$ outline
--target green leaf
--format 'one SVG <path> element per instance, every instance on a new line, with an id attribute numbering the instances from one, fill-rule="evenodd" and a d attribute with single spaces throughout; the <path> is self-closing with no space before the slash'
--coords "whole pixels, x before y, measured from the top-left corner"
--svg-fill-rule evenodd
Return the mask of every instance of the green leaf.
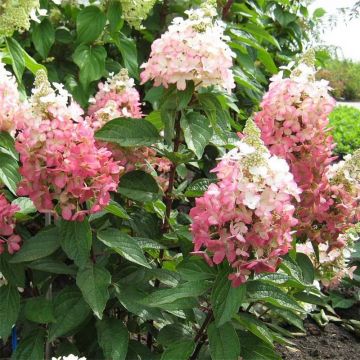
<path id="1" fill-rule="evenodd" d="M 269 303 L 285 309 L 303 312 L 305 311 L 298 305 L 296 301 L 280 289 L 275 286 L 257 281 L 251 281 L 246 284 L 247 290 L 247 295 L 251 301 L 265 301 Z"/>
<path id="2" fill-rule="evenodd" d="M 307 292 L 300 292 L 302 293 L 298 293 L 294 294 L 294 298 L 299 301 L 306 303 L 322 306 L 325 306 L 326 304 L 326 297 L 323 298 L 311 293 Z"/>
<path id="3" fill-rule="evenodd" d="M 190 197 L 199 197 L 203 195 L 204 193 L 208 188 L 211 183 L 214 183 L 214 180 L 205 178 L 201 179 L 196 180 L 188 186 L 185 192 L 185 196 Z"/>
<path id="4" fill-rule="evenodd" d="M 297 18 L 296 14 L 293 14 L 285 10 L 284 10 L 279 6 L 275 9 L 274 13 L 275 19 L 279 22 L 282 27 L 286 27 L 288 25 L 292 22 L 296 20 Z"/>
<path id="5" fill-rule="evenodd" d="M 267 51 L 268 50 L 260 49 L 258 51 L 258 59 L 263 63 L 267 70 L 271 73 L 275 73 L 278 71 L 277 67 L 274 62 L 273 58 L 271 56 Z"/>
<path id="6" fill-rule="evenodd" d="M 109 23 L 110 34 L 114 34 L 119 31 L 120 31 L 123 26 L 124 21 L 122 18 L 122 10 L 120 1 L 114 0 L 112 0 L 108 6 L 107 15 L 107 16 Z"/>
<path id="7" fill-rule="evenodd" d="M 91 228 L 87 219 L 81 222 L 69 221 L 62 220 L 60 224 L 61 241 L 61 245 L 63 249 L 70 259 L 74 260 L 75 264 L 80 267 L 84 266 L 87 262 L 90 256 L 90 252 L 92 244 L 92 237 Z"/>
<path id="8" fill-rule="evenodd" d="M 32 35 L 32 40 L 37 51 L 42 57 L 44 59 L 46 59 L 51 48 L 55 41 L 55 32 L 54 28 L 52 24 L 48 18 L 44 18 L 40 24 L 34 25 Z"/>
<path id="9" fill-rule="evenodd" d="M 4 276 L 8 282 L 10 284 L 19 287 L 25 287 L 25 269 L 24 264 L 15 264 L 9 263 L 13 256 L 7 253 L 4 253 L 0 255 L 0 271 Z"/>
<path id="10" fill-rule="evenodd" d="M 309 257 L 305 254 L 301 253 L 297 253 L 296 256 L 296 261 L 299 266 L 301 269 L 303 277 L 305 282 L 311 284 L 314 282 L 315 277 L 315 273 L 313 264 Z"/>
<path id="11" fill-rule="evenodd" d="M 170 324 L 163 327 L 160 331 L 158 335 L 157 340 L 160 344 L 164 346 L 168 346 L 174 343 L 175 343 L 181 339 L 191 340 L 194 336 L 191 326 L 188 326 L 184 324 L 180 323 L 173 323 L 175 324 Z"/>
<path id="12" fill-rule="evenodd" d="M 25 61 L 23 55 L 23 51 L 24 51 L 21 46 L 15 39 L 11 37 L 12 38 L 6 38 L 6 42 L 7 48 L 8 51 L 12 62 L 12 66 L 15 74 L 20 84 L 22 83 L 22 77 L 25 67 Z M 1 170 L 1 165 L 0 168 Z"/>
<path id="13" fill-rule="evenodd" d="M 209 340 L 211 358 L 214 360 L 226 359 L 227 360 L 237 360 L 240 354 L 240 344 L 239 339 L 233 326 L 231 323 L 226 323 L 220 327 L 216 327 L 214 323 L 209 325 L 207 332 Z"/>
<path id="14" fill-rule="evenodd" d="M 97 321 L 96 325 L 98 338 L 99 343 L 103 351 L 104 355 L 106 359 L 119 360 L 125 360 L 127 354 L 128 348 L 129 338 L 129 334 L 126 328 L 120 319 L 106 318 L 100 321 Z"/>
<path id="15" fill-rule="evenodd" d="M 66 334 L 77 327 L 87 319 L 91 312 L 90 308 L 84 300 L 80 291 L 76 289 L 72 288 L 67 288 L 58 293 L 54 298 L 54 313 L 56 322 L 52 324 L 49 330 L 49 341 L 53 341 L 55 338 Z"/>
<path id="16" fill-rule="evenodd" d="M 242 313 L 240 314 L 235 316 L 236 321 L 243 327 L 247 330 L 254 334 L 256 336 L 261 339 L 266 343 L 272 346 L 273 342 L 273 337 L 270 330 L 267 327 L 263 322 L 259 320 L 251 314 Z"/>
<path id="17" fill-rule="evenodd" d="M 32 201 L 28 198 L 24 197 L 19 197 L 12 202 L 13 205 L 17 205 L 20 209 L 15 215 L 16 219 L 21 219 L 19 220 L 26 218 L 28 214 L 34 213 L 38 211 Z"/>
<path id="18" fill-rule="evenodd" d="M 195 346 L 195 344 L 193 340 L 178 340 L 166 348 L 161 357 L 161 360 L 188 360 L 189 358 L 192 354 L 194 350 Z"/>
<path id="19" fill-rule="evenodd" d="M 300 330 L 305 331 L 303 325 L 303 320 L 297 315 L 291 311 L 283 309 L 281 309 L 272 305 L 268 304 L 267 306 L 271 309 L 271 312 L 283 318 L 286 322 L 295 326 L 300 329 Z"/>
<path id="20" fill-rule="evenodd" d="M 203 294 L 207 291 L 210 286 L 210 283 L 203 281 L 194 281 L 181 284 L 173 288 L 157 290 L 152 293 L 148 296 L 143 299 L 142 303 L 148 306 L 156 307 L 165 304 L 169 304 L 174 302 L 179 299 L 191 297 L 197 297 Z"/>
<path id="21" fill-rule="evenodd" d="M 241 340 L 241 355 L 243 360 L 281 360 L 281 358 L 274 350 L 272 346 L 262 341 L 256 336 L 248 332 L 241 331 L 239 333 L 239 337 Z"/>
<path id="22" fill-rule="evenodd" d="M 25 240 L 19 252 L 15 253 L 10 262 L 15 263 L 27 262 L 43 258 L 55 252 L 60 246 L 60 233 L 58 228 L 54 227 L 50 227 L 41 231 L 33 237 L 29 239 Z"/>
<path id="23" fill-rule="evenodd" d="M 136 42 L 132 39 L 125 36 L 124 34 L 120 33 L 118 37 L 113 37 L 114 41 L 120 52 L 123 59 L 124 65 L 129 71 L 129 75 L 137 80 L 139 77 L 139 67 L 137 57 L 137 53 Z"/>
<path id="24" fill-rule="evenodd" d="M 181 127 L 183 130 L 186 143 L 188 145 L 189 149 L 193 151 L 199 159 L 201 158 L 203 153 L 206 146 L 209 142 L 212 136 L 213 132 L 210 126 L 210 122 L 208 118 L 196 112 L 191 112 L 181 118 Z"/>
<path id="25" fill-rule="evenodd" d="M 43 258 L 45 259 L 41 259 L 34 261 L 26 265 L 31 269 L 50 273 L 59 274 L 70 275 L 74 275 L 77 273 L 76 272 L 73 267 L 71 267 L 67 265 L 60 261 L 54 259 L 48 258 Z"/>
<path id="26" fill-rule="evenodd" d="M 106 17 L 99 7 L 95 6 L 88 6 L 81 10 L 78 15 L 76 21 L 77 33 L 78 43 L 90 43 L 96 40 L 100 36 L 104 29 L 106 21 Z"/>
<path id="27" fill-rule="evenodd" d="M 143 171 L 139 170 L 135 170 L 125 174 L 121 177 L 120 184 L 118 190 L 119 193 L 133 200 L 143 202 L 153 201 L 157 200 L 160 196 L 160 190 L 158 185 L 154 178 L 149 174 Z"/>
<path id="28" fill-rule="evenodd" d="M 116 252 L 128 260 L 135 263 L 147 268 L 151 268 L 146 259 L 144 255 L 142 250 L 134 238 L 124 233 L 117 229 L 110 228 L 108 229 L 99 231 L 97 235 L 99 240 Z"/>
<path id="29" fill-rule="evenodd" d="M 242 29 L 258 37 L 267 41 L 275 46 L 280 50 L 280 46 L 278 42 L 275 37 L 274 37 L 267 31 L 263 28 L 261 27 L 257 24 L 249 22 L 245 24 L 240 25 Z"/>
<path id="30" fill-rule="evenodd" d="M 24 338 L 20 341 L 18 346 L 12 356 L 10 360 L 20 360 L 39 359 L 43 359 L 45 358 L 44 354 L 45 332 L 43 329 L 38 329 L 30 335 Z"/>
<path id="31" fill-rule="evenodd" d="M 111 274 L 103 267 L 99 265 L 93 263 L 89 261 L 86 267 L 80 269 L 77 274 L 76 282 L 82 293 L 85 300 L 89 305 L 92 309 L 95 315 L 100 319 L 102 319 L 103 312 L 109 299 L 109 293 L 108 288 L 111 283 Z"/>
<path id="32" fill-rule="evenodd" d="M 162 110 L 174 110 L 178 111 L 183 110 L 187 107 L 192 98 L 194 91 L 194 85 L 193 81 L 187 81 L 185 90 L 179 91 L 175 85 L 171 85 L 165 92 L 161 99 L 160 106 Z"/>
<path id="33" fill-rule="evenodd" d="M 18 317 L 20 306 L 20 296 L 17 287 L 7 284 L 9 285 L 4 285 L 0 287 L 0 338 L 5 341 L 11 332 L 12 327 L 15 323 Z"/>
<path id="34" fill-rule="evenodd" d="M 4 152 L 9 155 L 13 157 L 16 160 L 18 160 L 18 155 L 15 149 L 15 145 L 14 147 L 15 142 L 14 139 L 9 133 L 0 131 L 0 152 Z"/>
<path id="35" fill-rule="evenodd" d="M 115 143 L 121 146 L 126 147 L 145 146 L 149 146 L 157 142 L 160 138 L 157 130 L 151 123 L 146 120 L 140 119 L 124 118 L 120 118 L 109 121 L 101 129 L 96 132 L 95 137 L 99 140 Z"/>
<path id="36" fill-rule="evenodd" d="M 22 49 L 22 55 L 24 59 L 25 63 L 25 67 L 35 75 L 36 75 L 37 71 L 41 69 L 42 70 L 47 71 L 46 67 L 42 65 L 35 61 L 26 51 Z"/>
<path id="37" fill-rule="evenodd" d="M 54 315 L 53 306 L 52 302 L 48 300 L 43 297 L 37 297 L 33 298 L 27 299 L 25 304 L 24 311 L 25 317 L 29 320 L 34 322 L 43 324 L 55 321 Z"/>
<path id="38" fill-rule="evenodd" d="M 214 278 L 216 274 L 214 268 L 210 267 L 202 258 L 195 256 L 189 258 L 184 260 L 177 266 L 177 270 L 180 274 L 183 279 L 189 281 L 206 280 Z"/>
<path id="39" fill-rule="evenodd" d="M 120 218 L 125 219 L 130 219 L 129 215 L 126 212 L 126 211 L 121 205 L 116 202 L 112 200 L 111 199 L 109 205 L 106 206 L 105 209 L 108 213 L 110 213 Z"/>
<path id="40" fill-rule="evenodd" d="M 245 297 L 246 291 L 246 286 L 244 285 L 235 288 L 231 286 L 231 283 L 228 278 L 228 271 L 220 271 L 215 281 L 212 292 L 211 297 L 211 304 L 213 309 L 215 320 L 216 326 L 218 327 L 222 325 L 231 320 L 233 316 L 237 313 Z"/>
<path id="41" fill-rule="evenodd" d="M 78 66 L 80 70 L 80 74 L 79 75 L 82 86 L 87 89 L 89 84 L 93 81 L 97 80 L 101 78 L 105 72 L 105 61 L 107 56 L 107 52 L 103 46 L 92 46 L 84 44 L 80 44 L 76 49 L 73 55 L 73 60 Z"/>
<path id="42" fill-rule="evenodd" d="M 17 184 L 21 179 L 18 169 L 19 167 L 17 162 L 12 156 L 2 153 L 0 153 L 0 182 L 4 183 L 13 194 L 16 195 Z"/>

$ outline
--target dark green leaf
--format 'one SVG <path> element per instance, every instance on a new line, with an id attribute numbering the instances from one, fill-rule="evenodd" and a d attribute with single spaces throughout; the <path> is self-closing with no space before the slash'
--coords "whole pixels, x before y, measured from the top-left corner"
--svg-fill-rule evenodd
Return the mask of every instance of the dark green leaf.
<path id="1" fill-rule="evenodd" d="M 128 260 L 135 263 L 148 268 L 151 268 L 146 259 L 144 255 L 142 250 L 134 238 L 124 233 L 119 230 L 112 228 L 107 229 L 99 231 L 97 235 L 99 240 L 119 254 Z"/>
<path id="2" fill-rule="evenodd" d="M 115 0 L 111 0 L 107 11 L 107 16 L 109 23 L 110 32 L 113 34 L 121 30 L 122 26 L 123 26 L 124 21 L 122 18 L 122 10 L 120 1 Z"/>
<path id="3" fill-rule="evenodd" d="M 70 275 L 74 275 L 77 273 L 76 272 L 74 268 L 67 265 L 60 261 L 54 259 L 48 258 L 43 258 L 45 259 L 41 259 L 34 261 L 26 265 L 31 269 L 50 273 L 59 274 Z"/>
<path id="4" fill-rule="evenodd" d="M 291 23 L 291 22 L 295 21 L 297 17 L 296 14 L 293 14 L 285 10 L 284 10 L 279 6 L 275 9 L 274 14 L 276 19 L 280 24 L 281 26 L 285 27 Z"/>
<path id="5" fill-rule="evenodd" d="M 122 118 L 112 120 L 107 123 L 98 131 L 96 133 L 95 137 L 99 140 L 115 143 L 124 147 L 147 146 L 156 143 L 160 138 L 157 129 L 148 121 L 142 119 Z"/>
<path id="6" fill-rule="evenodd" d="M 12 62 L 12 66 L 17 79 L 18 79 L 19 83 L 23 82 L 22 81 L 22 77 L 25 67 L 25 62 L 23 54 L 24 51 L 19 43 L 13 38 L 8 37 L 7 39 L 6 37 L 6 43 L 9 54 Z M 1 165 L 0 168 L 1 170 Z"/>
<path id="7" fill-rule="evenodd" d="M 122 32 L 117 38 L 114 38 L 116 44 L 122 56 L 125 68 L 129 69 L 129 75 L 137 80 L 139 77 L 139 67 L 137 57 L 137 53 L 136 44 L 134 40 L 125 36 Z"/>
<path id="8" fill-rule="evenodd" d="M 267 307 L 271 308 L 271 312 L 283 318 L 286 322 L 295 326 L 300 329 L 300 330 L 305 331 L 303 325 L 303 321 L 300 316 L 289 310 L 282 309 L 272 305 L 268 304 Z"/>
<path id="9" fill-rule="evenodd" d="M 160 190 L 158 185 L 154 178 L 149 174 L 143 171 L 139 170 L 135 170 L 127 173 L 121 177 L 120 184 L 118 190 L 119 193 L 133 200 L 144 202 L 153 201 L 159 198 L 160 194 Z"/>
<path id="10" fill-rule="evenodd" d="M 98 339 L 100 345 L 103 350 L 104 355 L 106 359 L 119 360 L 125 360 L 128 350 L 129 334 L 126 328 L 120 319 L 106 318 L 96 323 Z"/>
<path id="11" fill-rule="evenodd" d="M 24 338 L 20 341 L 18 346 L 12 356 L 10 360 L 18 360 L 43 359 L 45 358 L 44 354 L 45 332 L 43 329 L 38 329 L 30 335 Z"/>
<path id="12" fill-rule="evenodd" d="M 109 294 L 108 288 L 111 283 L 111 274 L 103 267 L 99 265 L 93 263 L 89 261 L 87 265 L 79 270 L 76 278 L 76 282 L 82 293 L 85 300 L 89 305 L 92 309 L 95 315 L 100 319 L 102 319 L 103 312 L 105 308 L 110 295 Z"/>
<path id="13" fill-rule="evenodd" d="M 27 262 L 43 258 L 55 252 L 60 246 L 60 233 L 58 228 L 54 227 L 50 227 L 41 231 L 33 237 L 25 241 L 20 250 L 12 258 L 10 262 L 13 263 Z"/>
<path id="14" fill-rule="evenodd" d="M 184 280 L 190 281 L 205 280 L 214 278 L 216 274 L 214 268 L 210 267 L 202 258 L 194 256 L 182 261 L 177 267 L 177 270 L 180 274 Z"/>
<path id="15" fill-rule="evenodd" d="M 213 180 L 205 178 L 201 179 L 196 180 L 187 187 L 185 194 L 185 196 L 190 197 L 198 197 L 202 196 L 207 189 L 210 184 L 214 182 Z"/>
<path id="16" fill-rule="evenodd" d="M 52 24 L 48 18 L 44 18 L 41 23 L 34 26 L 32 34 L 32 40 L 37 51 L 42 57 L 44 59 L 46 59 L 51 48 L 54 43 L 55 39 L 55 31 Z"/>
<path id="17" fill-rule="evenodd" d="M 195 112 L 192 112 L 181 118 L 181 128 L 183 129 L 185 140 L 190 150 L 194 152 L 198 158 L 201 158 L 203 153 L 206 146 L 209 142 L 212 136 L 213 132 L 210 126 L 210 122 L 207 117 Z"/>
<path id="18" fill-rule="evenodd" d="M 306 254 L 301 253 L 297 253 L 296 257 L 296 261 L 300 268 L 301 268 L 303 276 L 305 282 L 311 284 L 313 283 L 315 278 L 315 274 L 314 267 L 312 262 Z"/>
<path id="19" fill-rule="evenodd" d="M 21 179 L 18 170 L 19 167 L 17 161 L 11 156 L 7 154 L 1 153 L 0 154 L 0 182 L 1 182 L 6 185 L 11 192 L 15 195 L 16 195 L 17 184 Z"/>
<path id="20" fill-rule="evenodd" d="M 26 301 L 24 309 L 24 313 L 26 318 L 31 321 L 38 323 L 47 323 L 55 321 L 54 315 L 53 306 L 52 302 L 42 297 L 34 297 L 36 298 L 31 298 Z"/>
<path id="21" fill-rule="evenodd" d="M 89 6 L 81 10 L 78 15 L 76 21 L 77 27 L 78 43 L 90 43 L 96 40 L 100 36 L 104 29 L 106 21 L 106 17 L 104 13 L 100 9 L 99 7 L 95 6 Z"/>
<path id="22" fill-rule="evenodd" d="M 178 340 L 167 347 L 161 357 L 161 360 L 188 360 L 191 355 L 193 352 L 195 345 L 194 341 L 192 340 Z"/>
<path id="23" fill-rule="evenodd" d="M 208 332 L 207 330 L 209 341 L 211 358 L 214 360 L 226 359 L 227 360 L 237 360 L 240 354 L 240 344 L 239 339 L 233 326 L 231 323 L 226 323 L 220 327 L 216 327 L 214 323 L 209 325 Z"/>
<path id="24" fill-rule="evenodd" d="M 92 244 L 92 235 L 91 228 L 87 219 L 83 220 L 85 221 L 80 222 L 72 221 L 68 221 L 62 220 L 60 224 L 61 241 L 61 245 L 63 249 L 70 259 L 74 260 L 75 264 L 80 267 L 84 266 L 87 262 L 90 256 L 90 252 Z"/>
<path id="25" fill-rule="evenodd" d="M 87 319 L 91 311 L 88 305 L 83 299 L 81 292 L 79 290 L 72 288 L 66 288 L 56 295 L 54 299 L 54 313 L 56 322 L 52 324 L 49 330 L 49 341 L 53 341 L 57 337 L 64 335 L 75 328 Z"/>
<path id="26" fill-rule="evenodd" d="M 194 336 L 191 326 L 188 326 L 181 323 L 177 323 L 173 324 L 167 325 L 161 329 L 157 338 L 158 342 L 162 345 L 168 346 L 176 342 L 180 339 L 184 339 L 189 340 L 193 338 Z"/>
<path id="27" fill-rule="evenodd" d="M 105 209 L 107 212 L 112 214 L 120 218 L 125 219 L 130 219 L 129 215 L 127 214 L 125 209 L 119 204 L 112 200 L 111 200 L 109 204 L 109 205 L 106 206 Z"/>
<path id="28" fill-rule="evenodd" d="M 17 287 L 7 284 L 9 285 L 4 285 L 0 287 L 0 338 L 4 340 L 8 337 L 11 332 L 12 327 L 15 323 L 18 317 L 20 306 L 20 296 Z"/>
<path id="29" fill-rule="evenodd" d="M 25 287 L 25 268 L 24 264 L 17 264 L 9 263 L 13 256 L 7 253 L 4 253 L 0 255 L 0 271 L 4 276 L 8 282 L 12 285 L 20 287 Z"/>

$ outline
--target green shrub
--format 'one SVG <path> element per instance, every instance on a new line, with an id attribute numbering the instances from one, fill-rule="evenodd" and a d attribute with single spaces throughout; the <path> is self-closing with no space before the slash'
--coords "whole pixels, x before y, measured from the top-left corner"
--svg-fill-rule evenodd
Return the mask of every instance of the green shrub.
<path id="1" fill-rule="evenodd" d="M 350 106 L 337 106 L 330 115 L 330 123 L 332 128 L 332 133 L 335 141 L 337 145 L 335 151 L 337 153 L 341 155 L 352 153 L 356 150 L 360 148 L 360 110 Z"/>

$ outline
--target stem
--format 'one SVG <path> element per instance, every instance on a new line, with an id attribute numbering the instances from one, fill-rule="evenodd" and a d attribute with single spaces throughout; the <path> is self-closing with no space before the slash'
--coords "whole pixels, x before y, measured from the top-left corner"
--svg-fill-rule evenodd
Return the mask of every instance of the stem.
<path id="1" fill-rule="evenodd" d="M 48 341 L 46 341 L 45 350 L 45 360 L 49 360 L 51 355 L 52 347 L 50 342 Z M 51 300 L 52 298 L 52 285 L 50 282 L 48 290 L 45 297 L 46 297 L 47 300 Z M 45 216 L 45 226 L 47 226 L 51 225 L 51 215 L 50 213 L 46 213 Z"/>
<path id="2" fill-rule="evenodd" d="M 228 0 L 223 9 L 222 16 L 223 20 L 224 19 L 227 17 L 231 7 L 234 1 L 235 0 Z"/>
<path id="3" fill-rule="evenodd" d="M 189 360 L 195 360 L 197 357 L 206 339 L 205 331 L 207 327 L 211 321 L 213 317 L 213 313 L 211 309 L 207 315 L 201 327 L 197 333 L 193 341 L 198 343 L 197 344 L 195 349 Z"/>

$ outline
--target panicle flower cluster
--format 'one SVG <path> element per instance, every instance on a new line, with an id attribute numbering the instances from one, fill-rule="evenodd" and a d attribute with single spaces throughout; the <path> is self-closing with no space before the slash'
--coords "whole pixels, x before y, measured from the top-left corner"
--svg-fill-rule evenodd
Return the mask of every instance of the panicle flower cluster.
<path id="1" fill-rule="evenodd" d="M 21 102 L 16 80 L 14 76 L 9 72 L 5 68 L 4 64 L 0 62 L 0 131 L 3 131 L 11 133 L 16 129 L 20 129 L 26 124 L 27 120 L 27 116 L 28 110 L 26 107 L 27 106 L 25 102 Z"/>
<path id="2" fill-rule="evenodd" d="M 291 246 L 291 229 L 297 222 L 293 216 L 295 208 L 291 203 L 293 198 L 298 199 L 300 192 L 285 160 L 270 155 L 260 138 L 260 132 L 253 121 L 249 119 L 244 130 L 244 136 L 234 149 L 227 153 L 213 171 L 217 174 L 218 183 L 210 185 L 203 197 L 196 199 L 196 206 L 189 211 L 193 222 L 191 227 L 195 244 L 195 254 L 203 255 L 210 265 L 220 263 L 226 260 L 236 271 L 228 277 L 236 287 L 246 281 L 251 272 L 259 273 L 264 272 L 274 272 L 281 260 L 279 256 L 286 254 Z"/>
<path id="3" fill-rule="evenodd" d="M 340 249 L 336 248 L 331 249 L 328 244 L 318 244 L 319 255 L 319 259 L 316 258 L 311 242 L 309 240 L 305 243 L 296 245 L 297 252 L 301 252 L 309 256 L 313 264 L 320 282 L 321 282 L 323 286 L 332 288 L 340 284 L 341 279 L 347 276 L 352 279 L 353 274 L 357 267 L 353 266 L 349 267 L 349 262 L 351 254 L 350 245 L 348 241 L 348 246 Z"/>
<path id="4" fill-rule="evenodd" d="M 15 213 L 20 210 L 17 205 L 13 205 L 5 198 L 4 194 L 0 194 L 0 256 L 5 250 L 5 243 L 8 251 L 11 255 L 12 254 L 20 249 L 21 237 L 14 233 L 15 225 Z"/>
<path id="5" fill-rule="evenodd" d="M 116 191 L 119 178 L 119 166 L 112 159 L 111 152 L 104 148 L 98 148 L 95 143 L 94 130 L 81 118 L 82 110 L 76 103 L 67 104 L 71 98 L 67 91 L 59 84 L 54 84 L 58 92 L 54 92 L 44 72 L 40 70 L 36 77 L 35 86 L 31 100 L 33 114 L 35 118 L 33 126 L 24 129 L 17 137 L 16 148 L 19 153 L 22 165 L 20 171 L 23 178 L 19 185 L 18 191 L 19 195 L 29 196 L 39 211 L 44 213 L 61 211 L 62 217 L 67 220 L 82 221 L 86 214 L 98 212 L 110 202 L 110 191 Z"/>
<path id="6" fill-rule="evenodd" d="M 30 27 L 30 20 L 34 21 L 39 22 L 38 16 L 43 16 L 47 14 L 46 10 L 40 9 L 40 5 L 39 0 L 3 0 L 0 4 L 0 35 L 10 37 L 16 31 L 22 32 L 28 30 Z"/>
<path id="7" fill-rule="evenodd" d="M 130 25 L 136 29 L 140 30 L 143 29 L 142 23 L 148 16 L 151 10 L 154 6 L 157 0 L 120 0 L 122 8 L 122 16 L 128 23 Z"/>
<path id="8" fill-rule="evenodd" d="M 262 138 L 272 154 L 279 156 L 287 160 L 296 182 L 302 190 L 301 202 L 296 211 L 296 217 L 299 221 L 297 228 L 298 237 L 309 238 L 320 243 L 326 242 L 335 247 L 340 247 L 344 245 L 338 238 L 356 218 L 356 203 L 352 194 L 348 193 L 342 184 L 331 184 L 328 177 L 329 166 L 334 159 L 332 152 L 334 146 L 332 138 L 328 133 L 328 116 L 335 104 L 335 100 L 328 94 L 328 84 L 325 80 L 315 81 L 315 69 L 313 65 L 313 54 L 310 52 L 304 55 L 303 62 L 294 70 L 289 78 L 283 78 L 281 73 L 273 77 L 269 90 L 265 95 L 261 104 L 262 109 L 255 117 L 255 121 L 261 130 Z"/>
<path id="9" fill-rule="evenodd" d="M 135 119 L 143 117 L 141 109 L 140 96 L 134 85 L 134 80 L 128 76 L 128 71 L 123 69 L 116 75 L 110 75 L 106 82 L 99 85 L 99 91 L 92 101 L 93 103 L 89 108 L 87 120 L 91 127 L 96 131 L 106 124 L 110 120 L 121 117 L 130 117 Z M 166 189 L 168 183 L 167 174 L 170 170 L 171 163 L 167 159 L 156 156 L 156 151 L 148 147 L 128 148 L 122 147 L 116 144 L 108 143 L 99 143 L 107 147 L 112 153 L 114 158 L 118 163 L 120 167 L 120 175 L 136 169 L 153 173 L 161 186 Z M 157 172 L 161 175 L 156 176 Z"/>
<path id="10" fill-rule="evenodd" d="M 166 87 L 170 84 L 175 84 L 180 91 L 186 89 L 186 80 L 192 80 L 197 87 L 206 87 L 212 85 L 216 85 L 226 89 L 229 92 L 235 87 L 233 75 L 231 70 L 233 53 L 230 48 L 226 43 L 228 39 L 224 34 L 224 25 L 220 22 L 213 19 L 216 15 L 216 9 L 210 4 L 205 4 L 199 9 L 186 11 L 189 18 L 185 20 L 179 17 L 175 18 L 167 31 L 158 39 L 153 42 L 149 60 L 141 66 L 144 70 L 141 74 L 141 79 L 143 83 L 150 79 L 154 79 L 154 86 L 162 85 Z"/>

